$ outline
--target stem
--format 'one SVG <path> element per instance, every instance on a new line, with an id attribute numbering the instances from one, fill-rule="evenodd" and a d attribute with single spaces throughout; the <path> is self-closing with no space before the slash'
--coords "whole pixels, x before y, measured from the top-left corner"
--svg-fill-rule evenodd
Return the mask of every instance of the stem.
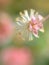
<path id="1" fill-rule="evenodd" d="M 46 18 L 45 16 L 43 20 L 40 20 L 43 22 L 47 20 L 48 18 L 49 20 L 49 15 L 46 16 Z"/>

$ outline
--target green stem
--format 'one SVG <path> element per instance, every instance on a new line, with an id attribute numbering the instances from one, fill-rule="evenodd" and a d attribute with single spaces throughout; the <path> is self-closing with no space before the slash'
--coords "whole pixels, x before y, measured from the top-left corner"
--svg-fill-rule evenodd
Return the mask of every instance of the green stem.
<path id="1" fill-rule="evenodd" d="M 42 21 L 43 22 L 49 19 L 49 15 L 48 15 L 45 17 L 44 18 Z"/>

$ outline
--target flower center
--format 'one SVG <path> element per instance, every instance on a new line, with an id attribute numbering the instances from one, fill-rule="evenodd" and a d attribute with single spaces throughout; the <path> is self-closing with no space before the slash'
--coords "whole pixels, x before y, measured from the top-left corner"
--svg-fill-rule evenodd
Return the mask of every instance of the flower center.
<path id="1" fill-rule="evenodd" d="M 34 26 L 35 25 L 37 24 L 35 24 L 31 21 L 29 21 L 28 26 L 28 30 L 31 31 L 32 31 L 32 30 Z"/>

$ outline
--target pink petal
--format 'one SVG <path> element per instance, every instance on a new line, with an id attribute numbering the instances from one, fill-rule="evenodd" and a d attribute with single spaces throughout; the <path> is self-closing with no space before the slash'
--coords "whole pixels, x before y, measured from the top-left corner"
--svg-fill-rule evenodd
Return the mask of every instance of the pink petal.
<path id="1" fill-rule="evenodd" d="M 43 24 L 41 23 L 39 23 L 38 26 L 39 27 L 39 31 L 44 32 Z"/>
<path id="2" fill-rule="evenodd" d="M 35 19 L 36 20 L 32 19 L 31 20 L 33 24 L 37 24 L 37 20 Z"/>
<path id="3" fill-rule="evenodd" d="M 33 32 L 32 30 L 34 36 L 38 38 L 39 38 L 38 34 L 38 30 L 34 29 L 33 28 Z"/>
<path id="4" fill-rule="evenodd" d="M 38 16 L 40 22 L 43 18 L 41 15 L 38 15 Z"/>

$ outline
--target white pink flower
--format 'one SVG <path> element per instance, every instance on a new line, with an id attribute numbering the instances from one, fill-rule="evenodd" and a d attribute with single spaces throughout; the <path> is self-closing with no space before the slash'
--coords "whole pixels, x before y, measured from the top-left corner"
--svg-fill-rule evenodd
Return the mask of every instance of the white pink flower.
<path id="1" fill-rule="evenodd" d="M 26 48 L 7 48 L 9 49 L 4 49 L 2 53 L 2 60 L 4 65 L 31 65 L 32 59 L 32 55 L 30 50 Z"/>
<path id="2" fill-rule="evenodd" d="M 10 42 L 8 41 L 12 38 L 14 31 L 14 23 L 13 23 L 11 18 L 8 14 L 2 13 L 0 13 L 0 44 L 3 43 Z"/>
<path id="3" fill-rule="evenodd" d="M 19 35 L 20 32 L 22 34 L 20 34 L 24 41 L 25 40 L 33 40 L 33 35 L 37 38 L 39 38 L 38 33 L 38 31 L 44 32 L 44 30 L 42 21 L 44 20 L 44 17 L 39 14 L 37 14 L 39 13 L 34 11 L 36 10 L 30 9 L 30 10 L 29 14 L 27 10 L 24 10 L 24 13 L 20 12 L 20 17 L 17 17 L 16 20 L 16 31 L 17 29 L 16 33 Z"/>

